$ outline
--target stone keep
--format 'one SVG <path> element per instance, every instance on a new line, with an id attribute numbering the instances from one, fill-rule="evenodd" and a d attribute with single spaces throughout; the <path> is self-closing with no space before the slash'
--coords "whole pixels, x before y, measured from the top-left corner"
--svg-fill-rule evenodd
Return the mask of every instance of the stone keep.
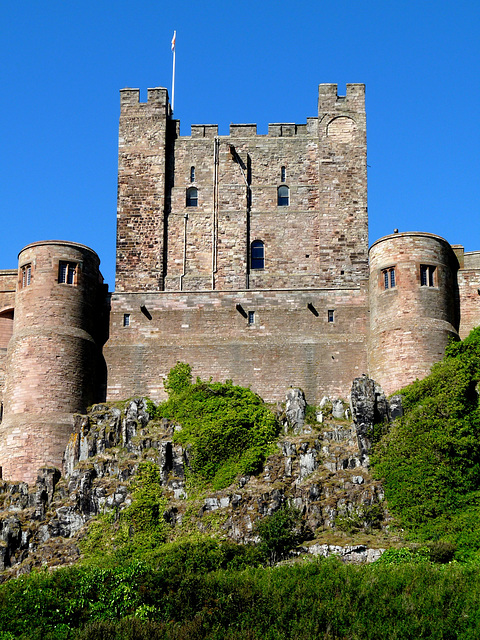
<path id="1" fill-rule="evenodd" d="M 427 374 L 431 366 L 441 358 L 449 337 L 465 337 L 480 321 L 480 252 L 467 252 L 430 232 L 398 232 L 375 241 L 368 254 L 365 92 L 363 84 L 347 84 L 346 96 L 339 96 L 335 84 L 319 85 L 317 114 L 302 124 L 270 123 L 267 135 L 258 135 L 254 124 L 231 124 L 229 135 L 219 135 L 217 125 L 192 125 L 190 135 L 181 135 L 179 122 L 173 119 L 166 88 L 149 89 L 147 103 L 139 103 L 139 89 L 121 90 L 119 154 L 116 289 L 109 295 L 101 279 L 98 257 L 90 248 L 73 243 L 56 241 L 33 243 L 20 252 L 18 269 L 0 271 L 0 463 L 5 479 L 34 481 L 39 465 L 60 466 L 76 412 L 83 412 L 89 403 L 147 395 L 157 402 L 165 397 L 162 380 L 178 360 L 191 363 L 195 375 L 249 386 L 268 401 L 284 401 L 287 387 L 300 388 L 308 404 L 318 403 L 324 396 L 347 398 L 353 379 L 367 372 L 388 394 Z"/>
<path id="2" fill-rule="evenodd" d="M 139 103 L 139 90 L 127 89 L 121 91 L 116 290 L 112 297 L 110 337 L 105 353 L 108 366 L 108 396 L 113 399 L 144 393 L 155 399 L 163 397 L 162 379 L 178 359 L 192 363 L 195 375 L 226 379 L 250 386 L 270 400 L 282 400 L 285 387 L 300 385 L 311 400 L 325 393 L 343 394 L 354 377 L 366 370 L 368 258 L 365 91 L 362 84 L 347 84 L 346 96 L 338 96 L 336 84 L 319 86 L 317 117 L 307 118 L 306 124 L 270 123 L 267 135 L 258 135 L 254 124 L 231 125 L 229 135 L 219 136 L 217 125 L 192 125 L 190 136 L 180 136 L 178 121 L 172 119 L 166 89 L 149 89 L 147 103 Z"/>

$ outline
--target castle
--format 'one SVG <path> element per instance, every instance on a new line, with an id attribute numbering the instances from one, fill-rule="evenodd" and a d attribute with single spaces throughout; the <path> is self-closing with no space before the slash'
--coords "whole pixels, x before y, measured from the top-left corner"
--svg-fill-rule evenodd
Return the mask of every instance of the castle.
<path id="1" fill-rule="evenodd" d="M 138 89 L 122 89 L 119 146 L 116 287 L 109 295 L 100 274 L 98 256 L 89 248 L 72 242 L 50 241 L 32 243 L 20 251 L 18 269 L 0 271 L 0 461 L 4 478 L 34 482 L 37 468 L 48 463 L 61 468 L 63 452 L 72 429 L 72 415 L 93 402 L 145 395 L 157 401 L 165 397 L 162 380 L 178 359 L 192 364 L 194 374 L 250 386 L 268 401 L 280 401 L 289 385 L 302 387 L 309 403 L 317 403 L 324 394 L 347 397 L 353 379 L 367 372 L 389 393 L 428 373 L 432 364 L 441 358 L 450 335 L 463 337 L 480 322 L 480 252 L 466 252 L 433 233 L 396 232 L 368 246 L 365 86 L 347 83 L 346 96 L 338 96 L 336 84 L 319 85 L 317 117 L 307 118 L 306 124 L 270 123 L 267 135 L 258 135 L 254 124 L 231 124 L 229 135 L 218 135 L 217 125 L 192 125 L 190 136 L 179 135 L 179 122 L 173 119 L 166 88 L 149 89 L 147 103 L 140 103 Z"/>

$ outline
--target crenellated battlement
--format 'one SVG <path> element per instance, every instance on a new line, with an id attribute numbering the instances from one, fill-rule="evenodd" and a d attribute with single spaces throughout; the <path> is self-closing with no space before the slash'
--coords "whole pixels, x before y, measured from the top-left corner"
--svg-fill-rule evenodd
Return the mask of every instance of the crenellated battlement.
<path id="1" fill-rule="evenodd" d="M 120 90 L 120 103 L 121 113 L 133 107 L 144 109 L 149 109 L 154 108 L 159 109 L 166 109 L 168 114 L 171 112 L 168 93 L 167 89 L 163 87 L 147 88 L 147 102 L 140 102 L 140 89 L 134 88 L 125 88 Z"/>

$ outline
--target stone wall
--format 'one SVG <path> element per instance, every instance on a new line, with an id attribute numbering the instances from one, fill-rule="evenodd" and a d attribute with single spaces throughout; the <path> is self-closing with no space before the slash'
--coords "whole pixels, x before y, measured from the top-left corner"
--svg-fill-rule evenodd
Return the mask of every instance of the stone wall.
<path id="1" fill-rule="evenodd" d="M 455 247 L 456 254 L 460 259 L 460 269 L 458 272 L 458 284 L 460 307 L 460 323 L 459 334 L 461 339 L 464 339 L 470 332 L 474 328 L 480 325 L 480 251 L 463 253 L 463 247 Z"/>
<path id="2" fill-rule="evenodd" d="M 319 86 L 318 117 L 308 118 L 306 124 L 270 124 L 268 135 L 257 135 L 255 124 L 231 124 L 229 136 L 218 136 L 218 125 L 192 125 L 191 136 L 179 136 L 179 122 L 170 119 L 167 90 L 162 88 L 149 90 L 147 104 L 138 103 L 139 90 L 122 90 L 119 147 L 119 190 L 117 246 L 117 291 L 201 290 L 342 287 L 359 286 L 367 276 L 367 249 L 366 123 L 363 85 L 348 84 L 346 96 L 337 96 L 337 84 Z M 266 248 L 263 269 L 250 269 L 250 247 L 253 240 L 261 240 Z M 277 189 L 283 185 L 289 189 L 288 206 L 278 206 Z M 198 199 L 194 206 L 187 206 L 187 189 L 197 189 Z"/>
<path id="3" fill-rule="evenodd" d="M 249 386 L 268 401 L 283 400 L 285 389 L 290 386 L 302 386 L 309 403 L 319 402 L 325 393 L 343 397 L 348 395 L 352 379 L 366 371 L 366 291 L 358 289 L 314 289 L 305 291 L 254 291 L 186 292 L 147 294 L 114 294 L 112 298 L 110 336 L 104 352 L 108 367 L 108 400 L 122 399 L 142 392 L 157 401 L 165 397 L 162 380 L 178 360 L 192 364 L 194 376 L 219 380 L 232 379 L 234 383 Z M 125 314 L 129 315 L 129 326 L 123 326 Z M 329 323 L 329 311 L 333 312 L 333 321 Z"/>
<path id="4" fill-rule="evenodd" d="M 0 464 L 7 479 L 35 480 L 37 469 L 45 463 L 61 467 L 63 452 L 71 430 L 73 412 L 84 411 L 89 404 L 98 399 L 105 371 L 99 348 L 101 344 L 104 289 L 99 272 L 99 259 L 91 249 L 79 244 L 51 241 L 30 244 L 19 253 L 18 287 L 15 299 L 15 313 L 13 335 L 9 343 L 7 353 L 3 420 L 0 426 Z M 69 265 L 71 282 L 62 282 L 60 262 Z M 23 274 L 27 269 L 29 275 L 24 279 Z"/>
<path id="5" fill-rule="evenodd" d="M 0 407 L 3 402 L 3 393 L 5 381 L 5 372 L 7 348 L 13 329 L 13 318 L 15 302 L 15 293 L 18 275 L 18 270 L 0 270 Z"/>
<path id="6" fill-rule="evenodd" d="M 376 380 L 387 393 L 391 393 L 410 383 L 427 375 L 432 365 L 443 357 L 445 347 L 450 336 L 458 337 L 459 319 L 458 295 L 456 275 L 459 263 L 450 245 L 441 237 L 425 233 L 397 233 L 382 238 L 374 243 L 370 250 L 370 283 L 369 288 L 370 310 L 369 361 L 369 375 Z M 421 269 L 425 270 L 427 282 L 422 284 Z M 392 283 L 392 270 L 395 275 Z"/>

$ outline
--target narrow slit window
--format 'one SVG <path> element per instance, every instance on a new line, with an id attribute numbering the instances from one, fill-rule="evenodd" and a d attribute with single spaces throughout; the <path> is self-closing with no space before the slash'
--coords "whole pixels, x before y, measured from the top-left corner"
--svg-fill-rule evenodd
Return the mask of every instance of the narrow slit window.
<path id="1" fill-rule="evenodd" d="M 195 168 L 193 165 L 190 169 L 190 181 L 191 183 L 195 182 Z"/>
<path id="2" fill-rule="evenodd" d="M 31 264 L 26 264 L 28 265 L 24 265 L 21 269 L 21 278 L 20 282 L 21 288 L 25 288 L 31 284 L 31 277 L 32 273 Z"/>
<path id="3" fill-rule="evenodd" d="M 286 170 L 285 166 L 282 166 L 281 169 L 281 182 L 285 182 L 286 180 Z"/>
<path id="4" fill-rule="evenodd" d="M 248 324 L 250 325 L 255 324 L 255 312 L 253 311 L 249 311 L 248 314 Z"/>
<path id="5" fill-rule="evenodd" d="M 63 284 L 76 285 L 77 281 L 77 264 L 72 262 L 60 261 L 59 264 L 59 269 L 58 282 Z"/>
<path id="6" fill-rule="evenodd" d="M 198 205 L 198 191 L 195 187 L 191 187 L 187 189 L 186 196 L 186 206 L 189 207 L 197 207 Z"/>
<path id="7" fill-rule="evenodd" d="M 128 327 L 130 326 L 130 322 L 131 318 L 130 314 L 124 314 L 123 319 L 123 325 L 124 327 Z"/>
<path id="8" fill-rule="evenodd" d="M 259 240 L 254 240 L 251 245 L 251 269 L 253 270 L 264 269 L 264 243 Z"/>
<path id="9" fill-rule="evenodd" d="M 278 186 L 277 197 L 277 205 L 280 206 L 289 206 L 289 189 L 287 186 L 283 185 L 279 187 Z"/>
<path id="10" fill-rule="evenodd" d="M 328 310 L 328 321 L 329 323 L 333 323 L 334 321 L 334 310 Z"/>
<path id="11" fill-rule="evenodd" d="M 420 276 L 421 286 L 435 287 L 435 277 L 436 267 L 431 265 L 420 265 Z"/>

